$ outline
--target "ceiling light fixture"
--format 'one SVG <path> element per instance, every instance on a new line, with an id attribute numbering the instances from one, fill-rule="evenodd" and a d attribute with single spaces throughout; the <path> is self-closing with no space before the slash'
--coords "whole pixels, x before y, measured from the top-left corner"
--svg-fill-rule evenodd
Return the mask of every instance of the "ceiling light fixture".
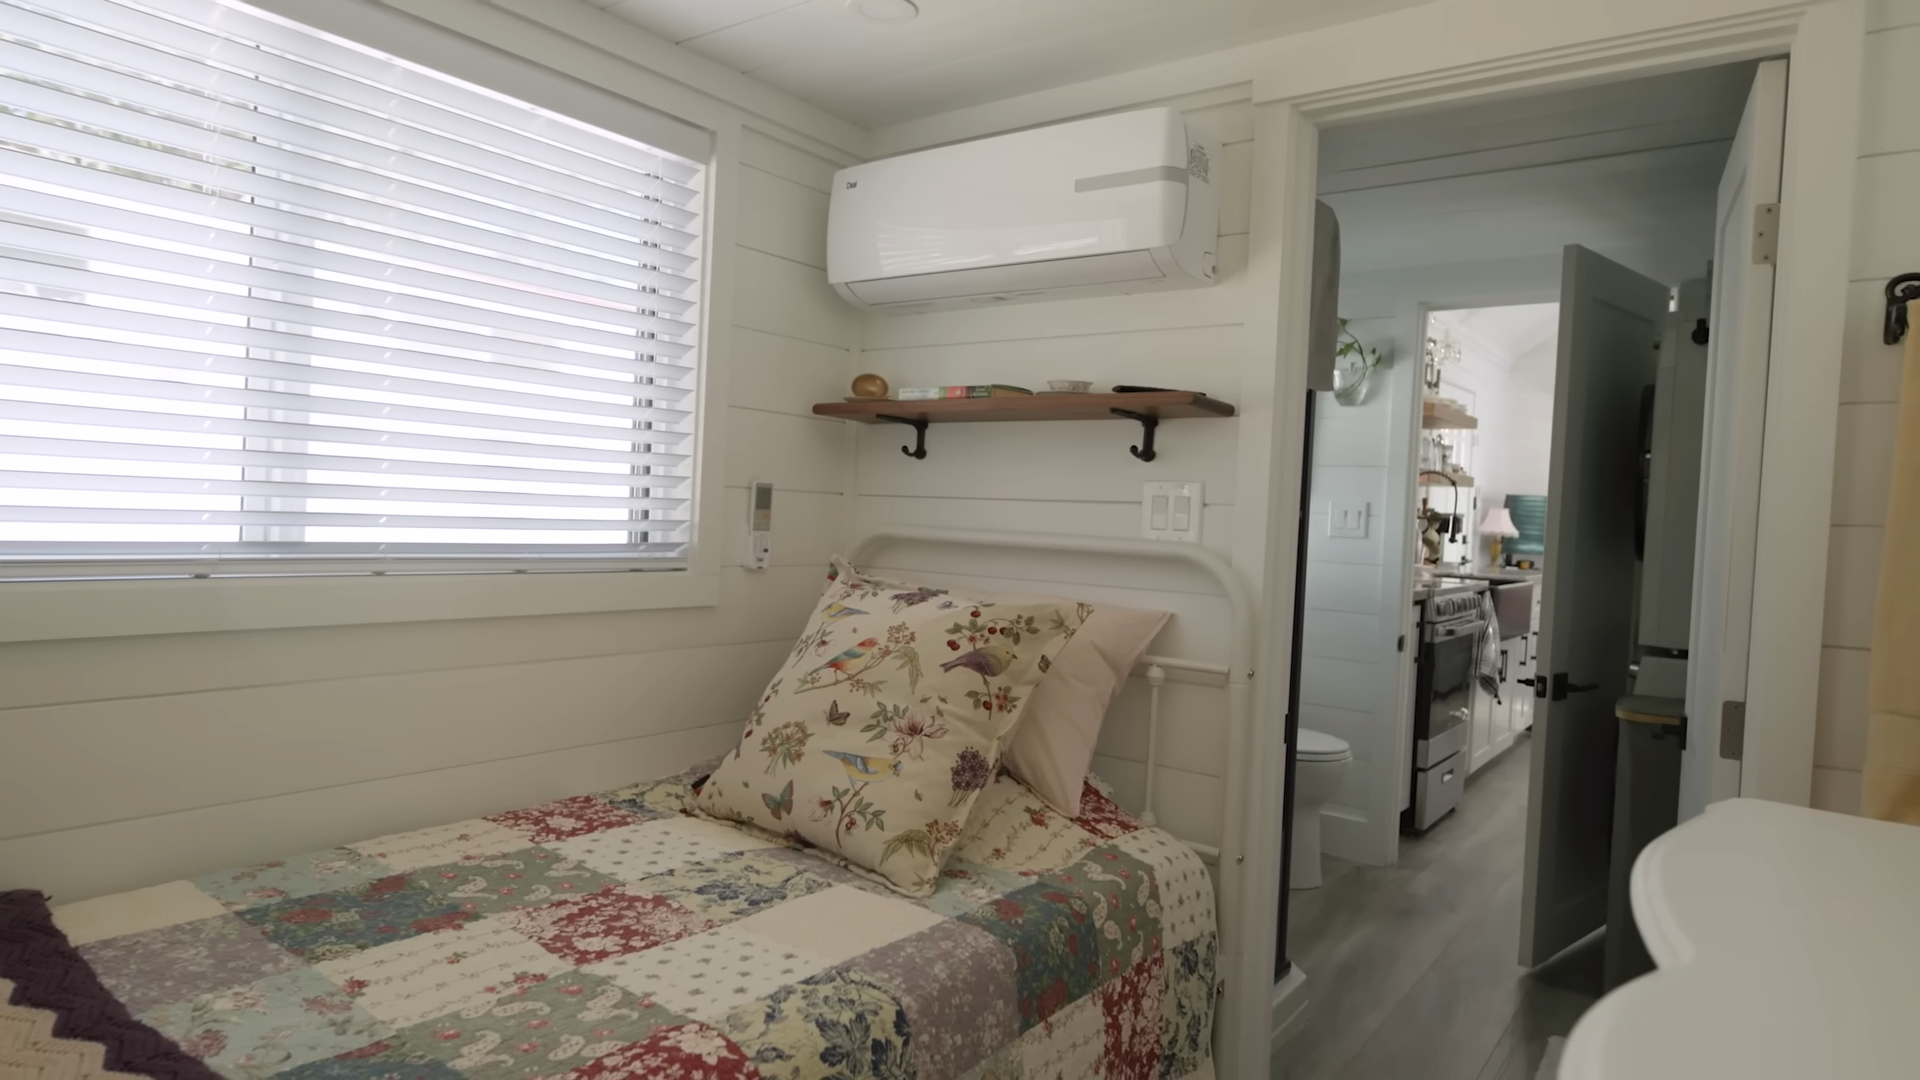
<path id="1" fill-rule="evenodd" d="M 847 10 L 869 20 L 892 23 L 913 20 L 919 13 L 919 7 L 911 0 L 847 0 L 846 6 Z"/>

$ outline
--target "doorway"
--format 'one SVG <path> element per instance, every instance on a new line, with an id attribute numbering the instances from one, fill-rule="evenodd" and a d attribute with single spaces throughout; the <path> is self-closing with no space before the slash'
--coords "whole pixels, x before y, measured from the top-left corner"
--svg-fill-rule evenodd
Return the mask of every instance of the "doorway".
<path id="1" fill-rule="evenodd" d="M 1787 155 L 1778 190 L 1781 201 L 1795 209 L 1781 220 L 1770 348 L 1773 359 L 1761 380 L 1767 402 L 1813 403 L 1820 412 L 1764 428 L 1763 501 L 1756 516 L 1735 531 L 1755 538 L 1742 794 L 1805 803 L 1812 776 L 1809 730 L 1817 693 L 1821 627 L 1797 616 L 1822 609 L 1826 581 L 1805 571 L 1806 552 L 1826 550 L 1827 521 L 1803 510 L 1830 499 L 1833 420 L 1824 407 L 1837 399 L 1840 373 L 1832 361 L 1845 319 L 1860 103 L 1857 83 L 1865 18 L 1859 6 L 1795 0 L 1748 17 L 1705 20 L 1676 11 L 1605 12 L 1607 31 L 1570 49 L 1581 33 L 1553 20 L 1509 19 L 1500 36 L 1444 34 L 1366 63 L 1324 62 L 1316 55 L 1255 82 L 1253 218 L 1256 243 L 1249 281 L 1276 300 L 1249 328 L 1258 373 L 1272 372 L 1279 395 L 1269 443 L 1255 430 L 1246 448 L 1267 463 L 1273 479 L 1263 518 L 1304 510 L 1310 448 L 1296 436 L 1316 379 L 1309 355 L 1314 268 L 1311 244 L 1321 137 L 1346 126 L 1771 55 L 1789 55 L 1797 73 L 1788 92 Z M 1265 962 L 1230 969 L 1222 1018 L 1228 1065 L 1262 1054 L 1280 1055 L 1305 1020 L 1309 998 L 1326 1001 L 1324 979 L 1297 966 L 1276 984 Z M 1256 912 L 1279 906 L 1285 862 L 1280 788 L 1271 778 L 1285 775 L 1292 747 L 1270 734 L 1258 734 L 1248 766 L 1251 785 L 1270 811 L 1250 833 L 1246 875 L 1231 898 Z M 1303 523 L 1267 546 L 1263 598 L 1269 611 L 1290 613 L 1308 585 L 1292 568 L 1307 531 Z M 1296 639 L 1284 614 L 1269 623 L 1261 671 L 1289 671 Z M 1248 945 L 1256 956 L 1286 951 L 1284 919 L 1279 940 L 1270 944 L 1254 919 Z M 1552 300 L 1536 295 L 1474 298 L 1483 304 Z M 1266 679 L 1263 700 L 1277 711 L 1281 679 Z M 1372 43 L 1357 34 L 1338 38 L 1359 52 Z"/>
<path id="2" fill-rule="evenodd" d="M 1301 728 L 1337 736 L 1354 750 L 1346 784 L 1319 809 L 1324 849 L 1362 881 L 1435 829 L 1492 830 L 1484 815 L 1527 814 L 1525 851 L 1466 851 L 1515 878 L 1525 897 L 1505 938 L 1535 967 L 1606 922 L 1613 788 L 1613 702 L 1632 692 L 1628 663 L 1639 655 L 1649 474 L 1593 464 L 1646 458 L 1663 346 L 1675 356 L 1682 296 L 1703 302 L 1724 216 L 1723 184 L 1751 107 L 1759 66 L 1746 62 L 1322 132 L 1320 196 L 1339 213 L 1346 242 L 1341 305 L 1349 341 L 1345 394 L 1325 395 L 1315 417 L 1305 577 Z M 1488 799 L 1477 816 L 1468 779 L 1519 745 L 1527 798 Z M 1434 614 L 1465 624 L 1469 602 L 1484 609 L 1485 649 L 1452 648 L 1442 666 Z M 1595 738 L 1535 741 L 1530 734 L 1536 704 L 1581 717 Z M 1683 539 L 1692 568 L 1694 507 L 1671 504 L 1668 526 L 1688 517 Z M 1457 694 L 1462 658 L 1476 661 L 1477 693 Z M 1695 440 L 1706 423 L 1704 393 L 1692 399 Z M 1569 760 L 1606 763 L 1567 781 Z M 1511 983 L 1524 971 L 1510 960 L 1492 968 Z M 1658 647 L 1686 655 L 1687 633 Z M 1543 647 L 1558 661 L 1535 672 Z M 1668 590 L 1693 591 L 1669 571 Z M 1697 449 L 1683 471 L 1701 474 Z M 1498 603 L 1505 587 L 1525 598 Z"/>
<path id="3" fill-rule="evenodd" d="M 1539 619 L 1550 474 L 1560 309 L 1556 303 L 1429 311 L 1421 344 L 1421 414 L 1406 419 L 1417 441 L 1416 503 L 1411 524 L 1418 536 L 1414 602 L 1422 632 L 1413 656 L 1416 675 L 1412 710 L 1417 738 L 1421 715 L 1445 709 L 1430 698 L 1459 679 L 1434 684 L 1445 642 L 1429 641 L 1426 597 L 1449 588 L 1488 595 L 1484 638 L 1471 643 L 1471 662 L 1487 657 L 1487 675 L 1473 679 L 1459 766 L 1470 779 L 1521 740 L 1532 724 L 1534 668 L 1539 646 Z M 1420 831 L 1435 825 L 1432 808 L 1407 808 L 1402 828 Z M 1416 759 L 1411 786 L 1418 794 L 1422 769 Z"/>
<path id="4" fill-rule="evenodd" d="M 1341 310 L 1349 339 L 1373 370 L 1358 393 L 1317 395 L 1306 576 L 1301 725 L 1348 741 L 1354 760 L 1341 790 L 1322 807 L 1323 848 L 1334 856 L 1373 866 L 1393 863 L 1410 794 L 1410 728 L 1417 653 L 1413 604 L 1426 513 L 1444 520 L 1436 564 L 1484 572 L 1489 549 L 1481 534 L 1486 510 L 1505 507 L 1507 494 L 1545 495 L 1552 382 L 1564 248 L 1572 242 L 1673 285 L 1702 275 L 1712 259 L 1716 190 L 1753 77 L 1754 64 L 1739 64 L 1340 128 L 1322 133 L 1320 196 L 1340 214 L 1343 243 Z M 1485 414 L 1485 429 L 1447 430 L 1448 416 Z M 1513 431 L 1526 431 L 1521 459 L 1514 454 Z"/>

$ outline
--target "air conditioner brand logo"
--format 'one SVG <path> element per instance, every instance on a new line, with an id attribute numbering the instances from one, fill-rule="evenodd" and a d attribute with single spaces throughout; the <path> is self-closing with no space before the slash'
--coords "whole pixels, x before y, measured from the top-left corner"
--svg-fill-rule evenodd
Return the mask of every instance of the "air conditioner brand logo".
<path id="1" fill-rule="evenodd" d="M 849 190 L 856 189 L 858 186 L 858 181 L 847 181 L 844 185 L 845 190 Z"/>
<path id="2" fill-rule="evenodd" d="M 1191 176 L 1203 182 L 1209 182 L 1210 160 L 1205 148 L 1201 145 L 1196 143 L 1189 146 L 1187 169 Z"/>

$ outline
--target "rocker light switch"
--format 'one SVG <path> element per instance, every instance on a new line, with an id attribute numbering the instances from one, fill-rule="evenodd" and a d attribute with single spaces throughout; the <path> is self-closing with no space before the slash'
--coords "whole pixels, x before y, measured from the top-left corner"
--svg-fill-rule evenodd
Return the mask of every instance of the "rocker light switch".
<path id="1" fill-rule="evenodd" d="M 1147 539 L 1199 542 L 1204 503 L 1202 482 L 1151 482 L 1144 485 L 1142 508 L 1142 535 Z"/>
<path id="2" fill-rule="evenodd" d="M 1329 507 L 1328 536 L 1335 538 L 1345 538 L 1364 539 L 1367 535 L 1369 508 L 1368 502 L 1352 502 L 1332 501 Z"/>

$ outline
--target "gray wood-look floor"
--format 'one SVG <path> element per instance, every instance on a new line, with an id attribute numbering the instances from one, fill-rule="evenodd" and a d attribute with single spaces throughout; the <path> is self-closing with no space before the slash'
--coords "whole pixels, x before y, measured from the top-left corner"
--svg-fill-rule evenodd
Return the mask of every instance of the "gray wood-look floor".
<path id="1" fill-rule="evenodd" d="M 1289 956 L 1306 971 L 1310 1002 L 1307 1026 L 1276 1058 L 1275 1076 L 1294 1080 L 1533 1080 L 1550 1036 L 1564 1036 L 1601 991 L 1601 951 L 1599 934 L 1531 973 L 1517 965 L 1525 836 L 1529 746 L 1524 736 L 1508 752 L 1470 779 L 1461 808 L 1422 838 L 1402 837 L 1397 867 L 1367 867 L 1327 857 L 1323 888 L 1292 893 Z"/>

